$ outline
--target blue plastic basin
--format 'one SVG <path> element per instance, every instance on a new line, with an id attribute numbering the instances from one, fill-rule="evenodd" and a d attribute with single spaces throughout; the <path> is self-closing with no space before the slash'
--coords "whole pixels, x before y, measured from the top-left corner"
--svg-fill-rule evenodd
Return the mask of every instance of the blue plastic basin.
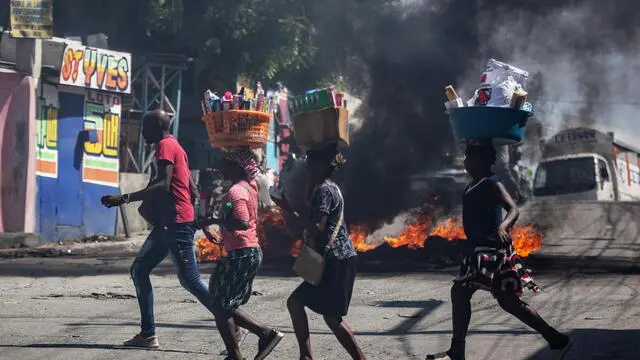
<path id="1" fill-rule="evenodd" d="M 447 109 L 449 115 L 454 135 L 459 141 L 467 141 L 473 139 L 493 139 L 494 143 L 505 144 L 514 144 L 522 141 L 527 119 L 533 114 L 530 112 L 511 108 L 489 107 L 484 106 L 480 107 L 466 107 Z"/>

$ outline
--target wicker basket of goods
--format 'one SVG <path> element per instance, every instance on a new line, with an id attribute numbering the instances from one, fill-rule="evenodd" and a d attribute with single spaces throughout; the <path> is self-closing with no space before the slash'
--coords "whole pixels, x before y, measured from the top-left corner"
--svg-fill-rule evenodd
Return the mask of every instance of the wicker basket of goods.
<path id="1" fill-rule="evenodd" d="M 221 148 L 241 146 L 261 146 L 267 143 L 270 123 L 272 115 L 264 112 L 248 110 L 228 110 L 205 114 L 203 118 L 207 131 L 210 143 L 215 148 Z"/>
<path id="2" fill-rule="evenodd" d="M 257 83 L 256 98 L 247 98 L 243 87 L 236 96 L 227 91 L 222 97 L 208 90 L 205 94 L 202 103 L 203 116 L 202 120 L 205 124 L 210 143 L 215 148 L 254 147 L 261 147 L 267 143 L 269 136 L 270 123 L 272 119 L 274 98 L 266 98 L 260 82 Z"/>
<path id="3" fill-rule="evenodd" d="M 349 116 L 346 106 L 346 101 L 343 94 L 334 92 L 333 89 L 323 89 L 310 91 L 303 95 L 289 99 L 290 112 L 292 116 L 294 132 L 297 146 L 305 150 L 312 150 L 325 147 L 328 144 L 336 143 L 339 147 L 349 147 Z"/>

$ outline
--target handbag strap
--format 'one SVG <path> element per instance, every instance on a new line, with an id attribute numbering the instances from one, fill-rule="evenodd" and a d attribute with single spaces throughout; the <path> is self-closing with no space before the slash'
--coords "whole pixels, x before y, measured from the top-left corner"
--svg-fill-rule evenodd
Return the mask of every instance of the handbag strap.
<path id="1" fill-rule="evenodd" d="M 344 220 L 344 200 L 339 187 L 335 184 L 332 184 L 335 188 L 339 197 L 341 204 L 340 214 L 338 222 L 337 222 L 332 234 L 328 241 L 326 246 L 325 249 L 329 250 L 331 246 L 337 237 L 338 234 L 343 224 Z"/>

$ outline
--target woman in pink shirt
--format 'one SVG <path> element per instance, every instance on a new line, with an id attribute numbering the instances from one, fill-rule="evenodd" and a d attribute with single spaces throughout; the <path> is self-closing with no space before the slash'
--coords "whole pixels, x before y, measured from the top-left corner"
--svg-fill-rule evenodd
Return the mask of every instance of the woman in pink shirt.
<path id="1" fill-rule="evenodd" d="M 231 181 L 233 185 L 223 199 L 222 204 L 231 203 L 231 210 L 226 209 L 222 222 L 224 247 L 228 255 L 221 260 L 210 280 L 209 289 L 213 299 L 213 309 L 217 326 L 227 349 L 227 360 L 239 360 L 243 359 L 240 353 L 238 343 L 234 333 L 238 326 L 246 329 L 259 336 L 258 353 L 254 359 L 261 360 L 267 357 L 283 337 L 283 333 L 259 323 L 238 307 L 247 303 L 251 294 L 252 283 L 263 257 L 257 234 L 258 190 L 255 180 L 258 170 L 255 157 L 250 150 L 241 151 L 225 152 L 221 167 L 225 178 Z M 211 240 L 214 235 L 205 228 L 205 235 Z"/>

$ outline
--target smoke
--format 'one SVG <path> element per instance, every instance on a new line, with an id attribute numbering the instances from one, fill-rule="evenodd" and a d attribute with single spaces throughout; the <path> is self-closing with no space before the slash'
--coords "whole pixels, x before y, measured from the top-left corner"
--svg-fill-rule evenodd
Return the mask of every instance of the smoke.
<path id="1" fill-rule="evenodd" d="M 365 119 L 364 126 L 353 135 L 348 166 L 340 175 L 347 201 L 347 217 L 349 221 L 384 222 L 405 210 L 407 197 L 411 196 L 409 176 L 451 166 L 450 155 L 456 151 L 448 120 L 444 112 L 444 87 L 453 83 L 461 94 L 468 97 L 477 86 L 487 60 L 492 57 L 530 71 L 532 77 L 529 90 L 536 117 L 527 133 L 531 141 L 569 126 L 584 125 L 613 130 L 622 139 L 640 135 L 640 126 L 633 122 L 640 103 L 634 99 L 640 87 L 634 76 L 640 69 L 640 42 L 639 35 L 640 2 L 633 1 L 563 0 L 542 0 L 534 2 L 520 2 L 505 0 L 470 1 L 466 0 L 405 1 L 380 16 L 366 41 L 372 45 L 363 56 L 363 67 L 368 73 L 368 91 L 359 115 Z"/>
<path id="2" fill-rule="evenodd" d="M 617 137 L 632 143 L 640 134 L 640 126 L 633 120 L 640 107 L 634 96 L 640 89 L 640 85 L 633 76 L 640 68 L 640 3 L 633 1 L 621 1 L 605 2 L 595 0 L 575 1 L 557 1 L 538 9 L 516 8 L 485 12 L 476 26 L 478 35 L 481 39 L 478 59 L 484 62 L 486 58 L 500 56 L 500 59 L 539 75 L 537 87 L 531 91 L 537 120 L 541 122 L 545 130 L 542 135 L 550 135 L 567 127 L 585 126 L 594 127 L 604 131 L 615 131 Z M 473 89 L 482 64 L 460 78 L 465 89 Z"/>
<path id="3" fill-rule="evenodd" d="M 383 14 L 372 31 L 373 46 L 364 57 L 364 67 L 369 73 L 369 90 L 358 117 L 365 118 L 363 127 L 354 134 L 346 168 L 340 175 L 344 186 L 347 203 L 346 212 L 347 219 L 353 222 L 391 221 L 395 215 L 406 209 L 407 198 L 411 196 L 409 175 L 431 171 L 450 165 L 450 155 L 456 151 L 449 123 L 444 112 L 444 87 L 456 80 L 458 76 L 471 66 L 479 45 L 475 35 L 476 9 L 463 0 L 450 0 L 424 4 L 412 3 L 406 7 L 398 7 Z"/>

